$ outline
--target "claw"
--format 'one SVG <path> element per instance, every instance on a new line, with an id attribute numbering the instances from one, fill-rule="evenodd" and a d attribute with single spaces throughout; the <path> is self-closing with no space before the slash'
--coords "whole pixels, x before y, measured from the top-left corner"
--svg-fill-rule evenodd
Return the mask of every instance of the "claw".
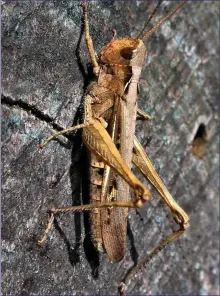
<path id="1" fill-rule="evenodd" d="M 125 283 L 123 282 L 121 282 L 118 288 L 119 293 L 121 296 L 125 296 Z"/>

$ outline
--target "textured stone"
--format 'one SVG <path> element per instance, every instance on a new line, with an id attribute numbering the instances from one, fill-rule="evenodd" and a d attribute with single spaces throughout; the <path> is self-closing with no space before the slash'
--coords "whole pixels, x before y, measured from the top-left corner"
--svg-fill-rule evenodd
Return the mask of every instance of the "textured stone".
<path id="1" fill-rule="evenodd" d="M 127 250 L 124 260 L 118 264 L 111 264 L 105 255 L 98 256 L 89 243 L 86 217 L 82 214 L 63 215 L 58 220 L 58 225 L 51 232 L 46 246 L 41 249 L 37 248 L 36 243 L 46 223 L 46 210 L 54 206 L 61 206 L 80 203 L 80 182 L 83 178 L 83 162 L 80 135 L 74 136 L 70 150 L 67 141 L 50 143 L 42 152 L 37 149 L 41 139 L 51 134 L 52 129 L 70 125 L 83 117 L 77 110 L 83 103 L 83 96 L 87 83 L 87 63 L 89 59 L 82 33 L 81 10 L 80 1 L 4 1 L 2 7 L 2 114 L 2 159 L 3 163 L 2 192 L 2 267 L 3 275 L 2 294 L 43 295 L 116 294 L 118 284 L 128 270 L 136 261 L 140 261 L 164 238 L 173 231 L 174 225 L 171 215 L 153 189 L 153 199 L 137 215 L 135 210 L 130 210 Z M 183 236 L 163 250 L 144 271 L 128 285 L 127 290 L 129 294 L 168 295 L 219 295 L 218 278 L 219 247 L 218 232 L 219 204 L 218 175 L 218 127 L 219 55 L 218 51 L 219 1 L 192 2 L 186 4 L 180 12 L 149 38 L 147 45 L 148 55 L 141 77 L 139 107 L 152 115 L 152 122 L 138 122 L 137 135 L 172 195 L 188 213 L 191 219 L 191 227 Z M 111 39 L 111 29 L 117 29 L 117 37 L 138 36 L 156 2 L 140 1 L 96 1 L 89 4 L 89 15 L 92 37 L 97 51 Z M 191 143 L 201 122 L 205 124 L 208 136 L 205 154 L 200 160 L 191 154 Z M 154 24 L 177 4 L 166 0 L 152 21 Z"/>

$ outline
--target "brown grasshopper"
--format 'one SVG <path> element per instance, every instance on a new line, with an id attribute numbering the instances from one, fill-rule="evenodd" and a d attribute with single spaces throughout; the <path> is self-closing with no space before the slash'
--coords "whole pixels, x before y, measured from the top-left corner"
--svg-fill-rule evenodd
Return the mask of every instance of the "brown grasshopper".
<path id="1" fill-rule="evenodd" d="M 134 135 L 136 118 L 149 119 L 148 115 L 137 108 L 138 83 L 146 54 L 146 49 L 143 42 L 180 8 L 184 5 L 184 1 L 168 14 L 155 26 L 141 37 L 135 38 L 128 38 L 114 39 L 102 49 L 99 58 L 97 58 L 89 31 L 86 2 L 82 4 L 84 16 L 86 41 L 96 79 L 88 88 L 85 98 L 85 109 L 84 122 L 77 126 L 68 128 L 53 135 L 41 144 L 41 148 L 56 137 L 83 128 L 83 142 L 87 146 L 90 157 L 90 204 L 53 209 L 51 209 L 47 227 L 39 244 L 43 244 L 52 226 L 55 215 L 59 213 L 82 211 L 90 211 L 91 229 L 91 236 L 94 244 L 99 251 L 104 250 L 112 262 L 119 262 L 125 256 L 128 208 L 141 208 L 151 197 L 151 193 L 145 186 L 132 172 L 130 168 L 132 163 L 140 170 L 143 175 L 156 189 L 173 214 L 174 221 L 179 225 L 179 229 L 162 242 L 151 253 L 145 261 L 141 263 L 129 273 L 120 285 L 120 293 L 124 294 L 124 285 L 152 259 L 159 251 L 185 231 L 189 226 L 189 217 L 175 201 L 159 177 L 140 143 Z M 131 200 L 129 192 L 131 186 L 134 192 L 134 198 Z"/>

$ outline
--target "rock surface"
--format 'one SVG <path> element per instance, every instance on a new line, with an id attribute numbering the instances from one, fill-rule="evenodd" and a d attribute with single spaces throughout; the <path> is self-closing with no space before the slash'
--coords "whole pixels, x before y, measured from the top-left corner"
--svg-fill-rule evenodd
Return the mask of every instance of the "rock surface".
<path id="1" fill-rule="evenodd" d="M 118 264 L 111 263 L 105 255 L 98 255 L 92 247 L 88 238 L 86 217 L 82 214 L 60 216 L 44 247 L 40 249 L 35 245 L 46 224 L 46 211 L 53 207 L 81 203 L 81 180 L 83 183 L 83 161 L 80 134 L 72 138 L 70 150 L 66 140 L 50 143 L 42 152 L 37 149 L 41 140 L 51 134 L 51 130 L 62 128 L 82 119 L 83 94 L 87 84 L 87 65 L 89 58 L 83 37 L 82 10 L 79 1 L 6 1 L 2 6 L 2 155 L 3 166 L 2 189 L 2 267 L 3 275 L 2 294 L 39 295 L 61 295 L 116 294 L 118 285 L 129 268 L 137 261 L 141 261 L 158 243 L 172 232 L 175 226 L 170 214 L 156 192 L 152 190 L 153 199 L 141 210 L 130 210 L 126 257 Z M 189 214 L 192 226 L 182 237 L 165 248 L 142 273 L 135 278 L 127 287 L 128 294 L 169 295 L 219 295 L 218 276 L 219 249 L 218 228 L 219 209 L 218 172 L 219 161 L 218 150 L 218 95 L 219 85 L 218 52 L 219 2 L 211 1 L 202 2 L 186 3 L 182 10 L 149 38 L 147 45 L 148 51 L 140 85 L 139 107 L 152 115 L 152 122 L 137 122 L 137 135 L 164 182 L 177 201 Z M 111 29 L 116 29 L 117 37 L 138 36 L 156 2 L 97 1 L 89 3 L 89 17 L 92 37 L 97 51 L 112 39 Z M 191 144 L 202 123 L 207 134 L 203 156 L 199 158 L 191 153 Z M 153 20 L 153 25 L 177 4 L 165 0 Z"/>

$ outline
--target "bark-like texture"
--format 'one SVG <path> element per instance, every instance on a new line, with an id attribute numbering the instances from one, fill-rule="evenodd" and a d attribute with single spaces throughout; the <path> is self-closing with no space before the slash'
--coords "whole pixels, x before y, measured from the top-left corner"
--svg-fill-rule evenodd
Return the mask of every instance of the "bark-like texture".
<path id="1" fill-rule="evenodd" d="M 38 249 L 36 245 L 46 222 L 46 210 L 54 206 L 80 204 L 81 180 L 85 183 L 80 135 L 73 138 L 71 150 L 61 143 L 52 142 L 42 151 L 38 151 L 39 140 L 51 134 L 51 129 L 71 125 L 78 115 L 77 109 L 83 101 L 83 95 L 86 85 L 86 64 L 89 59 L 82 33 L 80 1 L 58 1 L 14 1 L 2 5 L 2 86 L 3 112 L 2 127 L 3 193 L 2 208 L 2 263 L 3 277 L 2 290 L 3 294 L 35 295 L 116 294 L 119 282 L 136 260 L 140 261 L 164 238 L 173 231 L 174 225 L 169 212 L 153 190 L 153 198 L 137 215 L 134 209 L 130 211 L 126 258 L 118 264 L 113 264 L 103 255 L 98 256 L 89 243 L 86 217 L 82 214 L 61 216 L 51 232 L 45 247 Z M 186 3 L 183 9 L 148 40 L 148 55 L 143 71 L 140 86 L 139 107 L 152 115 L 152 122 L 137 123 L 137 135 L 172 195 L 188 213 L 191 219 L 191 227 L 183 236 L 163 250 L 144 271 L 128 285 L 127 292 L 132 294 L 201 295 L 218 295 L 218 215 L 219 211 L 218 190 L 218 136 L 217 132 L 219 76 L 218 69 L 218 51 L 219 1 L 193 2 Z M 89 3 L 89 12 L 92 36 L 97 51 L 111 39 L 111 29 L 116 29 L 118 37 L 137 36 L 156 3 L 147 1 L 141 2 L 101 1 Z M 200 160 L 191 154 L 191 143 L 201 122 L 205 125 L 208 135 L 205 154 Z M 176 4 L 166 1 L 153 20 L 154 24 Z"/>

